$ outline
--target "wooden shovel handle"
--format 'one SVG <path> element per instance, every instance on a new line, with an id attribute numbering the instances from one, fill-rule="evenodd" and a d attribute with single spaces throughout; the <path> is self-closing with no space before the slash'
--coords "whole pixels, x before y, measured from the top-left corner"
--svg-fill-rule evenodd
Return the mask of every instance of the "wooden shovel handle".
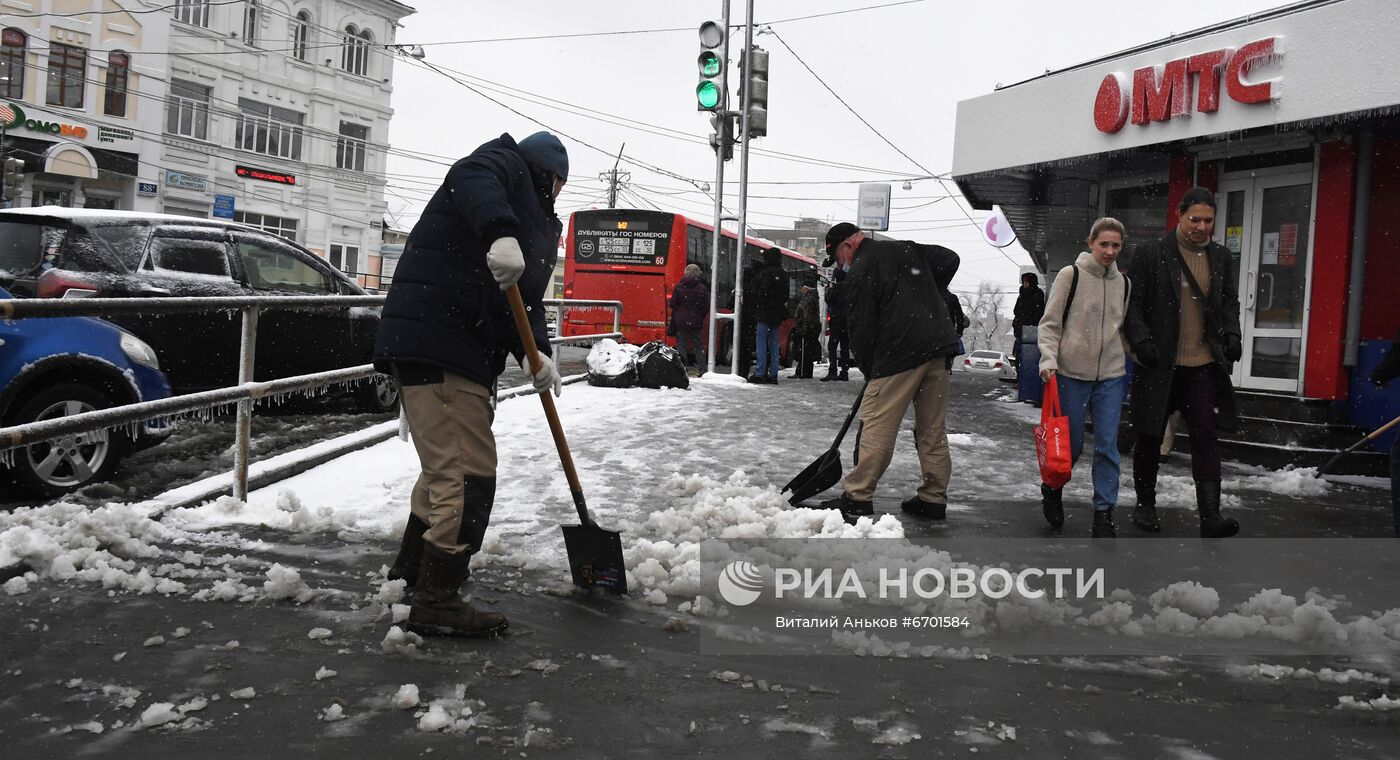
<path id="1" fill-rule="evenodd" d="M 541 400 L 544 410 L 580 519 L 584 525 L 591 525 L 581 487 L 561 422 L 551 392 L 547 389 L 537 394 Z M 531 376 L 541 371 L 542 363 L 519 288 L 513 284 L 506 293 L 515 326 L 525 352 Z"/>

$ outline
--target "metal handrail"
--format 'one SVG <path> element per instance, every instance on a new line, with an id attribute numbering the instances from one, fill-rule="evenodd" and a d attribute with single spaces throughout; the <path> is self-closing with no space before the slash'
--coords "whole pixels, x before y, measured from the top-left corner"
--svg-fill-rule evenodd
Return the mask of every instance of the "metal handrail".
<path id="1" fill-rule="evenodd" d="M 302 391 L 363 379 L 378 374 L 372 364 L 259 382 L 252 381 L 259 314 L 263 310 L 325 311 L 349 308 L 382 306 L 387 295 L 326 296 L 266 296 L 44 299 L 0 299 L 0 319 L 100 316 L 135 313 L 144 314 L 196 313 L 237 310 L 242 312 L 238 386 L 118 406 L 0 429 L 0 456 L 13 449 L 72 434 L 94 432 L 237 402 L 234 497 L 246 502 L 253 402 L 265 396 Z M 614 331 L 610 333 L 564 337 L 560 336 L 564 308 L 560 308 L 555 337 L 549 343 L 559 345 L 608 338 L 620 338 L 621 301 L 548 299 L 543 303 L 561 306 L 608 307 L 614 310 Z"/>

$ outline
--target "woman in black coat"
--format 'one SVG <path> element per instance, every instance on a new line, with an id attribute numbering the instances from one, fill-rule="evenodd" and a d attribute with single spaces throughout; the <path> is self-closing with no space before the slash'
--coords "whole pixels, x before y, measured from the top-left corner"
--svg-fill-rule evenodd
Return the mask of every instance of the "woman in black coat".
<path id="1" fill-rule="evenodd" d="M 1147 531 L 1161 530 L 1155 507 L 1158 453 L 1167 417 L 1178 409 L 1190 428 L 1193 467 L 1202 537 L 1226 537 L 1238 532 L 1238 522 L 1220 517 L 1220 458 L 1216 435 L 1218 425 L 1228 429 L 1236 425 L 1229 366 L 1242 356 L 1237 280 L 1230 267 L 1231 251 L 1212 241 L 1216 213 L 1214 192 L 1195 187 L 1182 198 L 1178 227 L 1160 240 L 1143 244 L 1135 253 L 1129 273 L 1132 289 L 1124 328 L 1135 362 L 1130 408 L 1137 439 L 1134 451 L 1134 480 L 1138 502 L 1132 522 Z M 1202 302 L 1185 275 L 1194 268 L 1210 276 L 1195 279 L 1207 296 Z M 1182 340 L 1183 332 L 1202 338 L 1192 346 Z"/>

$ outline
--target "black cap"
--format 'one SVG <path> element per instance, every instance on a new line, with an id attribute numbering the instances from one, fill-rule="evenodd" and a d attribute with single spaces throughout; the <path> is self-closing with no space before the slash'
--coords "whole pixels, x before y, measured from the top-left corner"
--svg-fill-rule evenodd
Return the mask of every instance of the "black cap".
<path id="1" fill-rule="evenodd" d="M 827 260 L 823 263 L 823 267 L 830 267 L 836 263 L 835 253 L 836 247 L 848 238 L 860 231 L 856 225 L 848 222 L 842 222 L 831 227 L 826 234 L 826 244 Z"/>

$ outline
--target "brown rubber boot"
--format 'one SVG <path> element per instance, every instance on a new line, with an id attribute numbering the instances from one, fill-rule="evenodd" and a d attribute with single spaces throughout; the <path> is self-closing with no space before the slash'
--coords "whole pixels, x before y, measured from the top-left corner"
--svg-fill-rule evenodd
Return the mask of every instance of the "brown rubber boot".
<path id="1" fill-rule="evenodd" d="M 479 611 L 459 596 L 461 587 L 470 575 L 470 554 L 450 554 L 431 544 L 425 544 L 414 599 L 407 622 L 408 629 L 421 635 L 473 637 L 487 637 L 497 635 L 507 628 L 508 622 L 505 616 L 498 613 Z"/>

